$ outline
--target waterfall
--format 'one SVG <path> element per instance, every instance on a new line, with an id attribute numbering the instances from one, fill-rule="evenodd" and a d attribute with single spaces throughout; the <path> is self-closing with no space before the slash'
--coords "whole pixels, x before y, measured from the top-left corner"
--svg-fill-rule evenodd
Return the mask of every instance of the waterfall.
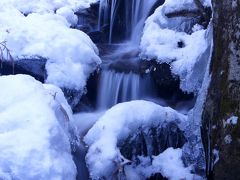
<path id="1" fill-rule="evenodd" d="M 99 12 L 98 27 L 99 31 L 103 25 L 109 24 L 109 43 L 112 43 L 112 38 L 114 34 L 114 27 L 117 22 L 116 21 L 116 17 L 119 12 L 120 2 L 121 1 L 123 7 L 121 7 L 124 12 L 125 26 L 124 32 L 122 33 L 129 34 L 128 40 L 131 40 L 135 42 L 139 42 L 136 40 L 139 39 L 143 28 L 144 22 L 148 15 L 151 8 L 157 0 L 111 0 L 112 1 L 106 0 L 100 0 Z"/>
<path id="2" fill-rule="evenodd" d="M 109 108 L 118 103 L 133 100 L 142 99 L 153 93 L 153 86 L 149 77 L 148 76 L 142 77 L 138 74 L 132 73 L 134 72 L 124 73 L 116 72 L 112 70 L 103 70 L 101 74 L 100 81 L 100 85 L 98 95 L 98 109 L 105 109 Z"/>
<path id="3" fill-rule="evenodd" d="M 113 38 L 119 32 L 114 32 L 120 23 L 124 29 L 117 29 L 117 31 L 122 31 L 119 33 L 126 35 L 126 39 L 121 40 L 128 40 L 128 43 L 116 50 L 106 57 L 102 57 L 102 61 L 108 61 L 115 62 L 122 61 L 120 62 L 138 61 L 138 49 L 137 47 L 140 41 L 141 36 L 144 23 L 148 15 L 156 0 L 100 0 L 99 12 L 98 27 L 99 31 L 104 26 L 109 25 L 108 43 L 111 44 L 113 40 Z M 131 72 L 125 73 L 121 73 L 116 71 L 103 69 L 101 74 L 99 83 L 100 87 L 98 93 L 98 101 L 97 105 L 99 109 L 106 109 L 118 103 L 133 100 L 141 99 L 146 91 L 146 83 L 141 75 Z M 128 66 L 125 62 L 124 65 Z"/>
<path id="4" fill-rule="evenodd" d="M 102 25 L 104 25 L 108 23 L 108 17 L 109 11 L 108 0 L 101 0 L 100 2 L 99 9 L 98 24 L 98 30 L 100 30 Z"/>

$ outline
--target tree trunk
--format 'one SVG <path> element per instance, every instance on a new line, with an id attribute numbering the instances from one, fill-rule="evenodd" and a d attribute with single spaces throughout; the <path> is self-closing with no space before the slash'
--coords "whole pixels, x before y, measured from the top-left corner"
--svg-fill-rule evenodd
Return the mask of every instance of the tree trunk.
<path id="1" fill-rule="evenodd" d="M 212 0 L 213 8 L 213 21 L 214 35 L 213 33 L 214 40 L 213 55 L 211 64 L 210 73 L 212 77 L 207 96 L 203 113 L 202 139 L 205 147 L 207 166 L 207 175 L 209 179 L 224 180 L 240 180 L 240 119 L 238 119 L 238 123 L 226 124 L 227 119 L 233 116 L 240 118 L 240 0 Z"/>

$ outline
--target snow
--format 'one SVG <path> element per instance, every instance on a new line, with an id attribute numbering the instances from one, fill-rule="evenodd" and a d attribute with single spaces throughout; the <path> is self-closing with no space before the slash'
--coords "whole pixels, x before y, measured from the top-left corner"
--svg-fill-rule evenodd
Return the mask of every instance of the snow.
<path id="1" fill-rule="evenodd" d="M 58 9 L 63 8 L 61 7 L 66 7 L 70 8 L 74 11 L 81 9 L 89 8 L 90 6 L 90 4 L 98 2 L 100 0 L 30 0 L 32 1 L 26 0 L 1 0 L 0 5 L 1 3 L 2 7 L 10 6 L 14 6 L 15 7 L 20 11 L 25 14 L 34 13 L 47 13 L 51 12 L 52 13 Z"/>
<path id="2" fill-rule="evenodd" d="M 206 30 L 195 22 L 193 18 L 185 17 L 176 17 L 168 18 L 165 14 L 175 12 L 182 10 L 196 10 L 196 7 L 192 0 L 183 0 L 179 1 L 171 0 L 166 0 L 164 4 L 158 8 L 156 10 L 153 15 L 152 15 L 146 20 L 143 35 L 141 41 L 140 47 L 141 51 L 141 56 L 145 59 L 156 59 L 160 63 L 167 63 L 171 65 L 171 71 L 180 77 L 181 82 L 180 86 L 182 90 L 189 92 L 197 92 L 201 87 L 206 67 L 206 59 L 205 55 L 208 54 L 209 49 L 209 45 L 207 37 L 208 35 L 208 30 Z M 196 74 L 194 70 L 195 68 L 199 69 Z"/>
<path id="3" fill-rule="evenodd" d="M 86 84 L 86 81 L 89 75 L 101 61 L 98 55 L 98 49 L 87 35 L 81 31 L 75 29 L 71 29 L 70 26 L 76 24 L 77 20 L 75 15 L 69 4 L 77 1 L 49 1 L 45 0 L 34 2 L 36 1 L 28 1 L 24 2 L 15 0 L 10 1 L 0 0 L 0 42 L 5 41 L 7 46 L 10 50 L 11 55 L 17 60 L 23 58 L 33 58 L 36 56 L 44 57 L 48 59 L 46 66 L 47 76 L 46 82 L 51 83 L 60 87 L 78 90 L 83 90 Z M 79 1 L 84 4 L 91 1 Z M 32 12 L 26 16 L 22 13 L 27 13 Z"/>
<path id="4" fill-rule="evenodd" d="M 75 179 L 76 173 L 76 168 L 71 155 L 70 145 L 68 120 L 72 119 L 72 112 L 63 95 L 62 91 L 58 88 L 52 85 L 44 85 L 27 75 L 17 75 L 13 76 L 0 76 L 0 82 L 1 86 L 0 91 L 0 171 L 0 179 L 47 179 L 51 180 L 62 179 Z"/>
<path id="5" fill-rule="evenodd" d="M 175 11 L 183 10 L 188 9 L 188 10 L 192 10 L 197 8 L 194 2 L 194 0 L 177 0 L 179 1 L 171 0 L 166 0 L 164 4 L 163 5 L 164 13 L 167 13 Z"/>
<path id="6" fill-rule="evenodd" d="M 169 148 L 159 155 L 154 157 L 153 160 L 151 169 L 153 173 L 160 172 L 162 175 L 170 180 L 181 180 L 179 179 L 192 180 L 193 178 L 193 174 L 190 173 L 190 170 L 192 169 L 184 167 L 184 165 L 181 158 L 182 156 L 182 151 L 181 149 L 177 149 Z"/>
<path id="7" fill-rule="evenodd" d="M 228 119 L 227 119 L 226 123 L 229 124 L 236 125 L 238 122 L 238 117 L 236 116 L 232 116 Z"/>
<path id="8" fill-rule="evenodd" d="M 215 165 L 219 160 L 220 159 L 219 156 L 219 150 L 215 149 L 213 151 L 213 156 L 214 160 L 213 164 Z"/>
<path id="9" fill-rule="evenodd" d="M 182 149 L 178 149 L 168 148 L 157 156 L 148 157 L 138 157 L 141 162 L 138 166 L 135 167 L 131 165 L 126 165 L 124 169 L 126 173 L 126 176 L 128 180 L 141 179 L 146 179 L 154 175 L 155 174 L 159 173 L 164 177 L 170 180 L 178 180 L 182 179 L 189 180 L 195 179 L 195 180 L 199 179 L 200 180 L 202 178 L 197 175 L 192 174 L 191 171 L 191 167 L 185 167 L 183 162 L 182 159 Z"/>
<path id="10" fill-rule="evenodd" d="M 224 139 L 225 144 L 230 144 L 232 141 L 232 136 L 229 134 L 225 136 Z"/>
<path id="11" fill-rule="evenodd" d="M 168 107 L 163 107 L 151 102 L 139 100 L 138 101 L 134 101 L 123 103 L 118 104 L 106 112 L 94 125 L 88 132 L 84 139 L 85 143 L 89 146 L 89 149 L 86 158 L 86 162 L 88 166 L 90 172 L 91 178 L 96 179 L 100 177 L 110 177 L 120 164 L 125 164 L 121 161 L 127 161 L 121 154 L 117 146 L 117 142 L 124 139 L 128 137 L 129 134 L 134 132 L 140 127 L 147 131 L 150 127 L 155 127 L 161 124 L 171 122 L 175 122 L 178 124 L 179 128 L 183 128 L 186 118 L 187 117 Z"/>

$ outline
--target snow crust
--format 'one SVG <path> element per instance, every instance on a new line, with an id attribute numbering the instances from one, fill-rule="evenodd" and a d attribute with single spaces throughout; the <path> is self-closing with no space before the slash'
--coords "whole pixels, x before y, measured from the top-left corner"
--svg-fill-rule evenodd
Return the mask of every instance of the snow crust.
<path id="1" fill-rule="evenodd" d="M 162 176 L 167 178 L 170 180 L 177 180 L 181 179 L 192 180 L 193 178 L 193 174 L 190 173 L 190 169 L 191 170 L 188 166 L 188 168 L 184 167 L 184 165 L 181 158 L 182 156 L 182 151 L 181 149 L 177 149 L 169 148 L 159 155 L 153 158 L 152 167 L 150 167 L 150 170 L 152 174 L 159 172 L 163 175 Z"/>
<path id="2" fill-rule="evenodd" d="M 74 11 L 81 9 L 89 8 L 92 3 L 95 3 L 99 1 L 100 0 L 30 0 L 1 0 L 1 5 L 3 5 L 3 7 L 10 6 L 16 7 L 18 10 L 25 14 L 34 13 L 32 12 L 39 13 L 47 13 L 51 12 L 52 13 L 58 9 L 59 9 L 63 7 L 71 8 Z"/>
<path id="3" fill-rule="evenodd" d="M 191 0 L 182 0 L 178 1 L 170 0 L 166 0 L 164 4 L 158 8 L 156 10 L 153 15 L 152 15 L 146 20 L 143 35 L 141 41 L 140 47 L 141 51 L 141 57 L 149 59 L 156 59 L 160 63 L 167 63 L 171 65 L 171 71 L 180 77 L 181 82 L 180 86 L 182 90 L 189 92 L 195 92 L 199 90 L 201 86 L 206 68 L 206 59 L 209 59 L 205 56 L 209 48 L 209 44 L 207 38 L 207 30 L 204 30 L 202 26 L 196 23 L 193 18 L 185 17 L 166 17 L 168 13 L 178 12 L 182 10 L 196 10 L 195 3 Z"/>
<path id="4" fill-rule="evenodd" d="M 176 180 L 183 179 L 190 180 L 194 179 L 197 180 L 202 178 L 198 176 L 191 173 L 191 167 L 185 167 L 183 162 L 182 159 L 182 149 L 178 149 L 168 148 L 157 156 L 148 157 L 139 157 L 140 161 L 141 161 L 140 165 L 139 165 L 135 167 L 131 165 L 126 165 L 125 168 L 126 176 L 128 180 L 141 179 L 146 179 L 154 175 L 154 174 L 161 173 L 162 176 L 170 180 Z"/>
<path id="5" fill-rule="evenodd" d="M 14 76 L 0 76 L 0 82 L 1 86 L 0 91 L 0 171 L 0 179 L 47 179 L 51 180 L 64 179 L 74 180 L 76 176 L 76 168 L 71 155 L 68 129 L 69 131 L 68 121 L 72 119 L 72 112 L 63 95 L 62 91 L 58 88 L 52 85 L 43 85 L 30 76 L 22 75 L 16 75 Z"/>
<path id="6" fill-rule="evenodd" d="M 74 14 L 74 9 L 76 9 L 89 6 L 90 3 L 95 1 L 74 1 L 62 0 L 58 1 L 42 0 L 25 1 L 13 0 L 0 0 L 0 42 L 5 41 L 7 46 L 10 50 L 11 55 L 17 60 L 23 58 L 33 58 L 36 56 L 40 56 L 48 59 L 46 66 L 47 74 L 47 78 L 46 82 L 55 84 L 60 87 L 64 87 L 82 91 L 86 84 L 86 81 L 89 75 L 101 61 L 98 55 L 98 49 L 87 35 L 79 30 L 72 29 L 69 27 L 77 23 L 77 18 Z"/>
<path id="7" fill-rule="evenodd" d="M 186 120 L 186 116 L 183 115 L 168 107 L 163 107 L 151 102 L 144 101 L 138 100 L 139 101 L 134 101 L 118 104 L 106 112 L 94 125 L 88 132 L 84 139 L 85 143 L 89 146 L 89 149 L 86 157 L 86 161 L 92 178 L 97 179 L 101 177 L 111 177 L 116 170 L 123 164 L 127 161 L 121 154 L 117 146 L 117 142 L 124 139 L 128 137 L 129 134 L 134 132 L 140 127 L 145 130 L 148 131 L 149 128 L 157 126 L 164 123 L 172 122 L 176 122 L 182 129 Z"/>
<path id="8" fill-rule="evenodd" d="M 237 125 L 238 121 L 238 117 L 236 116 L 232 116 L 226 120 L 226 123 L 229 124 L 233 125 Z"/>

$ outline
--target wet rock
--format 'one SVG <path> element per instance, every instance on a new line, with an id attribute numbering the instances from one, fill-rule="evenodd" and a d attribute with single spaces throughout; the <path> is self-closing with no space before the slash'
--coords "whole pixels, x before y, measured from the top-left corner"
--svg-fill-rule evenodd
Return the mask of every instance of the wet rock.
<path id="1" fill-rule="evenodd" d="M 90 76 L 88 79 L 86 87 L 86 91 L 85 94 L 81 94 L 83 95 L 79 98 L 78 98 L 76 102 L 77 102 L 72 109 L 74 113 L 81 112 L 90 112 L 96 109 L 97 101 L 98 90 L 99 76 L 100 75 L 98 70 L 95 70 Z"/>
<path id="2" fill-rule="evenodd" d="M 165 2 L 165 0 L 157 0 L 151 9 L 149 15 L 150 16 L 153 14 L 155 10 Z"/>
<path id="3" fill-rule="evenodd" d="M 187 102 L 190 108 L 194 107 L 195 98 L 193 93 L 189 93 L 183 92 L 180 88 L 180 80 L 178 76 L 172 74 L 170 65 L 166 63 L 161 63 L 163 64 L 158 63 L 154 60 L 141 60 L 138 55 L 139 51 L 138 50 L 134 51 L 126 52 L 122 54 L 116 53 L 116 57 L 113 55 L 111 55 L 110 59 L 106 62 L 103 68 L 106 68 L 115 71 L 115 72 L 126 73 L 126 74 L 132 72 L 139 75 L 143 78 L 150 75 L 150 80 L 153 81 L 155 92 L 152 97 L 165 99 L 167 103 L 171 107 L 175 108 L 181 104 L 178 103 Z M 110 47 L 112 46 L 107 46 Z"/>
<path id="4" fill-rule="evenodd" d="M 79 103 L 83 94 L 84 94 L 84 92 L 73 89 L 64 88 L 60 88 L 63 90 L 64 95 L 66 98 L 69 104 L 73 110 L 74 112 L 74 110 Z"/>
<path id="5" fill-rule="evenodd" d="M 168 99 L 172 105 L 176 103 L 176 102 L 193 100 L 194 98 L 194 94 L 192 93 L 189 94 L 184 92 L 180 89 L 180 81 L 179 77 L 173 74 L 172 74 L 170 65 L 166 63 L 159 64 L 155 60 L 147 61 L 142 60 L 140 66 L 140 70 L 141 72 L 150 73 L 153 80 L 155 82 L 158 94 L 161 98 Z"/>
<path id="6" fill-rule="evenodd" d="M 153 127 L 148 130 L 140 129 L 134 134 L 130 135 L 127 139 L 122 142 L 119 143 L 118 146 L 120 149 L 121 154 L 126 158 L 132 161 L 137 165 L 139 164 L 138 156 L 145 156 L 143 157 L 149 156 L 149 157 L 158 155 L 168 148 L 170 147 L 177 148 L 181 148 L 185 144 L 186 140 L 183 133 L 178 127 L 176 123 L 172 122 L 170 123 L 166 123 L 157 127 Z"/>
<path id="7" fill-rule="evenodd" d="M 153 175 L 149 178 L 146 180 L 168 180 L 168 179 L 164 177 L 159 173 L 157 173 Z"/>
<path id="8" fill-rule="evenodd" d="M 85 9 L 81 9 L 74 13 L 76 14 L 78 18 L 78 22 L 76 27 L 73 27 L 80 30 L 84 32 L 89 35 L 89 36 L 95 44 L 96 43 L 101 43 L 108 42 L 109 26 L 108 24 L 104 25 L 101 26 L 99 30 L 98 25 L 99 7 L 99 2 L 97 3 L 93 3 L 89 8 Z"/>
<path id="9" fill-rule="evenodd" d="M 81 30 L 85 32 L 86 33 L 88 33 L 92 31 L 97 28 L 98 23 L 98 19 L 99 3 L 93 3 L 95 4 L 91 4 L 89 8 L 85 9 L 80 9 L 76 12 L 74 13 L 77 15 L 78 19 L 77 27 L 76 28 Z"/>
<path id="10" fill-rule="evenodd" d="M 45 67 L 47 60 L 46 58 L 39 57 L 35 57 L 33 58 L 19 59 L 19 60 L 12 62 L 14 61 L 1 61 L 0 64 L 0 75 L 5 75 L 22 74 L 26 74 L 31 76 L 43 83 L 44 83 L 47 77 L 47 75 Z M 63 91 L 66 98 L 73 109 L 79 104 L 81 98 L 84 93 L 84 92 L 66 88 L 62 88 Z"/>
<path id="11" fill-rule="evenodd" d="M 0 75 L 22 74 L 27 74 L 32 76 L 36 79 L 42 82 L 44 82 L 46 75 L 45 65 L 47 60 L 46 58 L 38 57 L 34 57 L 32 58 L 20 59 L 16 61 L 1 61 L 0 64 Z"/>

